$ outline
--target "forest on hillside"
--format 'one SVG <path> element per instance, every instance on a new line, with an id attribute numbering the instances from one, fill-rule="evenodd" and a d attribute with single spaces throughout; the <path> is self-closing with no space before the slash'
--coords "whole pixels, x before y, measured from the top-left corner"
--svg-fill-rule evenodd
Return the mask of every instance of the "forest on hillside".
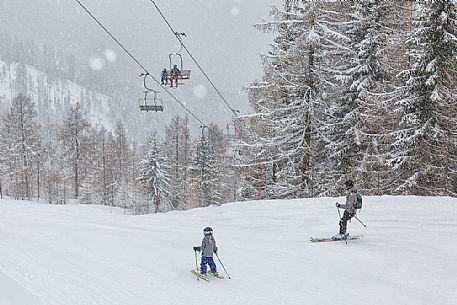
<path id="1" fill-rule="evenodd" d="M 128 135 L 125 118 L 114 116 L 111 130 L 92 123 L 84 107 L 88 100 L 73 94 L 62 115 L 49 127 L 38 120 L 35 97 L 29 95 L 27 83 L 17 74 L 16 94 L 0 122 L 0 182 L 2 193 L 20 199 L 40 198 L 49 203 L 66 203 L 70 198 L 89 204 L 102 204 L 123 207 L 130 213 L 150 213 L 220 204 L 237 200 L 339 196 L 344 180 L 352 179 L 363 195 L 381 195 L 388 194 L 457 196 L 457 9 L 454 1 L 437 0 L 429 2 L 365 0 L 361 1 L 306 1 L 284 0 L 282 7 L 272 7 L 271 16 L 256 25 L 259 30 L 277 34 L 268 51 L 261 55 L 264 73 L 262 79 L 254 81 L 246 87 L 253 113 L 237 116 L 233 122 L 234 135 L 225 134 L 216 124 L 205 125 L 197 132 L 190 130 L 188 117 L 176 116 L 167 125 L 163 134 L 151 133 L 147 141 L 138 141 Z M 9 45 L 25 50 L 20 54 L 0 48 L 0 59 L 36 65 L 57 79 L 67 78 L 84 84 L 91 76 L 79 71 L 71 56 L 60 55 L 45 48 L 9 41 Z M 126 114 L 121 107 L 113 112 Z M 12 38 L 2 35 L 3 42 Z"/>

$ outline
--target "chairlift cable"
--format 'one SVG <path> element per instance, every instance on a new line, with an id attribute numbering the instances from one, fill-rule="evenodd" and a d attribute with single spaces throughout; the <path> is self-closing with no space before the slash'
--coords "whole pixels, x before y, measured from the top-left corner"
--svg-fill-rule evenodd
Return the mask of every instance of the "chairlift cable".
<path id="1" fill-rule="evenodd" d="M 187 37 L 185 33 L 181 33 L 174 30 L 170 23 L 164 15 L 154 0 L 149 0 L 155 7 L 158 12 L 173 34 L 179 42 L 181 46 L 181 49 L 184 48 L 193 61 L 220 97 L 236 118 L 238 119 L 239 117 L 238 115 L 239 111 L 230 106 L 230 105 L 203 69 L 189 50 L 183 42 L 181 36 Z M 245 127 L 245 122 L 242 120 L 238 120 L 239 123 Z M 244 135 L 240 134 L 241 138 L 246 142 Z"/>
<path id="2" fill-rule="evenodd" d="M 149 73 L 147 69 L 126 49 L 122 43 L 120 43 L 118 39 L 112 34 L 110 32 L 89 10 L 82 4 L 80 0 L 75 0 L 97 24 L 117 43 L 119 47 L 121 47 L 130 58 L 139 66 L 161 87 L 161 83 L 153 76 Z M 193 117 L 200 123 L 208 128 L 209 131 L 224 141 L 228 143 L 228 141 L 210 128 L 200 119 L 187 107 L 177 98 L 166 88 L 162 87 L 172 98 L 174 100 Z"/>
<path id="3" fill-rule="evenodd" d="M 179 36 L 180 35 L 185 34 L 183 33 L 179 33 L 175 31 L 158 6 L 157 5 L 154 0 L 150 0 L 157 10 L 174 35 L 178 40 L 180 43 L 182 48 L 184 48 L 193 61 L 206 78 L 217 93 L 226 105 L 231 111 L 234 115 L 236 117 L 238 117 L 237 111 L 238 112 L 240 111 L 236 110 L 232 107 L 230 105 L 218 89 L 213 82 L 205 72 L 186 46 L 185 45 L 182 40 Z"/>

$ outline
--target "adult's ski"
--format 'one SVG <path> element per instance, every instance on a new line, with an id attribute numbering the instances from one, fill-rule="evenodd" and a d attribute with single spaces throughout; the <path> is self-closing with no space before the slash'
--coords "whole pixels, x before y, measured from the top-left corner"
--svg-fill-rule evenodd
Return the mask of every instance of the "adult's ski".
<path id="1" fill-rule="evenodd" d="M 349 236 L 342 238 L 333 238 L 335 237 L 327 238 L 315 238 L 311 237 L 310 241 L 313 242 L 330 242 L 341 241 L 356 240 L 361 238 L 363 236 L 359 235 L 354 235 L 356 236 Z"/>

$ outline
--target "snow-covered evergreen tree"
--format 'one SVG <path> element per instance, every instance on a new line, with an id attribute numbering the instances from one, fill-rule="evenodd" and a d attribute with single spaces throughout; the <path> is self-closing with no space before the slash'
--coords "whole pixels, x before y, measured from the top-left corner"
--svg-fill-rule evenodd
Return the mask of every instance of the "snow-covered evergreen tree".
<path id="1" fill-rule="evenodd" d="M 397 104 L 401 117 L 399 124 L 400 128 L 396 134 L 397 139 L 393 147 L 393 154 L 392 163 L 397 174 L 397 193 L 406 194 L 429 195 L 456 195 L 456 176 L 457 94 L 456 90 L 457 76 L 456 71 L 457 61 L 456 57 L 457 47 L 457 16 L 456 5 L 455 1 L 437 0 L 429 2 L 416 4 L 420 10 L 412 32 L 408 40 L 411 46 L 411 55 L 412 67 L 401 74 L 408 79 L 402 89 L 402 97 Z"/>
<path id="2" fill-rule="evenodd" d="M 6 182 L 9 175 L 8 174 L 8 161 L 7 146 L 8 148 L 6 141 L 0 141 L 0 197 L 3 198 L 3 194 L 5 182 Z M 6 130 L 2 121 L 0 124 L 0 138 L 2 139 L 6 139 Z"/>
<path id="3" fill-rule="evenodd" d="M 327 123 L 332 100 L 337 94 L 337 87 L 334 77 L 336 66 L 341 64 L 335 55 L 340 52 L 348 38 L 337 31 L 340 23 L 344 21 L 339 12 L 345 8 L 345 4 L 322 1 L 285 1 L 281 10 L 275 8 L 272 12 L 275 21 L 261 23 L 258 27 L 265 30 L 274 30 L 278 32 L 271 50 L 268 54 L 263 56 L 265 74 L 261 82 L 255 82 L 248 88 L 251 104 L 257 114 L 244 117 L 248 123 L 240 125 L 241 133 L 247 141 L 241 138 L 241 150 L 243 156 L 250 155 L 250 159 L 243 165 L 248 171 L 242 188 L 251 190 L 246 192 L 252 196 L 253 190 L 258 189 L 258 195 L 264 193 L 273 198 L 307 197 L 325 193 L 328 188 L 332 186 L 332 181 L 326 161 L 329 127 Z M 250 132 L 246 135 L 243 125 L 247 125 Z"/>
<path id="4" fill-rule="evenodd" d="M 202 130 L 202 135 L 197 143 L 196 153 L 194 157 L 193 166 L 191 170 L 191 180 L 190 185 L 192 189 L 192 201 L 193 205 L 198 207 L 207 206 L 214 204 L 218 205 L 222 204 L 221 192 L 222 181 L 216 159 L 214 143 L 210 143 L 207 136 L 204 133 L 205 127 Z"/>
<path id="5" fill-rule="evenodd" d="M 85 166 L 84 168 L 86 172 L 84 175 L 84 180 L 82 181 L 80 193 L 80 202 L 86 204 L 101 204 L 103 200 L 103 188 L 104 184 L 100 177 L 100 159 L 101 155 L 98 146 L 100 142 L 103 143 L 103 139 L 98 138 L 99 132 L 94 128 L 90 128 L 87 133 L 87 143 L 85 146 Z M 107 132 L 102 127 L 102 132 Z"/>
<path id="6" fill-rule="evenodd" d="M 85 133 L 88 129 L 90 125 L 86 117 L 81 108 L 78 102 L 75 106 L 71 105 L 66 118 L 60 131 L 60 139 L 64 148 L 64 155 L 71 168 L 71 172 L 73 183 L 74 198 L 78 198 L 80 194 L 80 189 L 82 181 L 84 180 L 82 176 L 83 170 L 82 165 L 84 161 L 83 158 L 84 149 L 81 148 L 87 143 L 87 139 Z"/>
<path id="7" fill-rule="evenodd" d="M 141 162 L 140 171 L 140 175 L 138 179 L 142 184 L 144 189 L 150 197 L 150 200 L 154 207 L 154 213 L 165 211 L 170 209 L 170 203 L 169 178 L 166 172 L 162 167 L 164 163 L 163 156 L 160 150 L 155 134 L 150 137 L 148 143 L 147 154 Z"/>
<path id="8" fill-rule="evenodd" d="M 170 179 L 170 183 L 171 203 L 174 208 L 179 209 L 186 209 L 189 203 L 190 198 L 189 177 L 189 172 L 192 160 L 192 151 L 188 118 L 174 117 L 166 128 L 165 133 L 164 150 L 167 157 L 166 164 L 167 172 Z"/>
<path id="9" fill-rule="evenodd" d="M 230 135 L 224 135 L 223 131 L 215 124 L 209 124 L 208 128 L 212 131 L 208 133 L 208 144 L 214 149 L 214 156 L 216 160 L 215 164 L 220 180 L 218 187 L 220 195 L 220 202 L 225 203 L 235 201 L 234 194 L 236 194 L 236 186 L 238 181 L 235 181 L 235 174 L 233 166 L 233 153 L 232 151 L 234 148 L 231 142 Z"/>
<path id="10" fill-rule="evenodd" d="M 42 161 L 41 160 L 40 181 L 42 195 L 40 197 L 45 199 L 46 202 L 50 204 L 57 204 L 64 203 L 67 197 L 69 199 L 69 192 L 65 192 L 64 189 L 68 184 L 69 178 L 67 166 L 66 168 L 63 152 L 63 148 L 58 140 L 59 136 L 58 137 L 60 126 L 53 125 L 49 128 L 41 129 L 41 135 L 43 138 L 41 157 Z"/>
<path id="11" fill-rule="evenodd" d="M 392 31 L 391 16 L 395 11 L 393 2 L 377 0 L 362 0 L 355 2 L 350 11 L 347 25 L 342 26 L 340 30 L 345 32 L 350 39 L 347 49 L 342 50 L 340 57 L 347 62 L 340 66 L 340 71 L 336 71 L 336 76 L 341 83 L 342 96 L 335 108 L 333 115 L 335 119 L 331 133 L 332 141 L 332 150 L 331 159 L 337 183 L 341 185 L 347 178 L 358 180 L 358 186 L 366 192 L 383 193 L 379 189 L 389 184 L 388 170 L 386 160 L 389 149 L 390 117 L 391 110 L 387 102 L 392 96 L 393 89 L 390 82 L 391 77 L 386 70 L 386 62 L 381 61 L 387 52 L 387 37 Z"/>
<path id="12" fill-rule="evenodd" d="M 140 163 L 142 156 L 137 144 L 134 141 L 132 145 L 131 158 L 131 163 L 130 170 L 129 174 L 132 187 L 132 197 L 130 209 L 130 213 L 134 214 L 138 214 L 140 212 L 141 204 L 143 196 L 142 197 L 143 192 L 142 188 L 141 183 L 137 178 L 139 176 L 140 168 Z"/>
<path id="13" fill-rule="evenodd" d="M 115 127 L 114 132 L 115 145 L 114 147 L 115 166 L 114 171 L 115 179 L 116 203 L 115 205 L 123 207 L 131 206 L 132 202 L 132 196 L 133 190 L 132 181 L 129 175 L 131 163 L 130 160 L 130 150 L 128 142 L 127 132 L 122 122 L 118 121 Z"/>
<path id="14" fill-rule="evenodd" d="M 14 190 L 13 193 L 18 199 L 31 198 L 33 188 L 32 184 L 33 178 L 33 170 L 36 165 L 37 159 L 41 150 L 41 139 L 39 135 L 39 126 L 37 122 L 35 106 L 32 100 L 21 94 L 13 100 L 11 110 L 3 118 L 2 124 L 3 136 L 2 140 L 3 144 L 3 165 L 9 167 L 10 175 L 10 181 Z"/>

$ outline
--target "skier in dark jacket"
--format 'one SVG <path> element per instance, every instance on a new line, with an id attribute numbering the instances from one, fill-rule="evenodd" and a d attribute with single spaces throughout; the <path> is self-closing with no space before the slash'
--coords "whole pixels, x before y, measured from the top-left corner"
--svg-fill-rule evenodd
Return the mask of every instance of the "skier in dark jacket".
<path id="1" fill-rule="evenodd" d="M 175 87 L 179 86 L 178 85 L 178 81 L 181 75 L 181 71 L 180 70 L 177 66 L 176 63 L 170 71 L 170 86 L 173 87 L 173 80 L 175 83 Z"/>
<path id="2" fill-rule="evenodd" d="M 218 248 L 217 248 L 215 240 L 213 236 L 213 231 L 211 227 L 206 227 L 203 231 L 204 237 L 202 241 L 201 247 L 200 249 L 202 254 L 200 270 L 201 275 L 205 277 L 207 276 L 207 264 L 210 266 L 211 274 L 218 276 L 218 272 L 217 271 L 216 266 L 213 260 L 213 253 L 217 253 Z"/>
<path id="3" fill-rule="evenodd" d="M 161 73 L 161 83 L 162 85 L 166 85 L 168 84 L 168 80 L 169 76 L 168 72 L 166 68 L 164 68 Z"/>
<path id="4" fill-rule="evenodd" d="M 347 223 L 350 219 L 356 215 L 356 207 L 355 209 L 357 198 L 357 191 L 352 180 L 347 180 L 344 184 L 346 188 L 346 203 L 342 204 L 336 203 L 336 207 L 339 208 L 345 209 L 342 217 L 339 223 L 339 234 L 333 237 L 337 239 L 340 238 L 344 238 L 346 233 L 347 227 Z"/>

